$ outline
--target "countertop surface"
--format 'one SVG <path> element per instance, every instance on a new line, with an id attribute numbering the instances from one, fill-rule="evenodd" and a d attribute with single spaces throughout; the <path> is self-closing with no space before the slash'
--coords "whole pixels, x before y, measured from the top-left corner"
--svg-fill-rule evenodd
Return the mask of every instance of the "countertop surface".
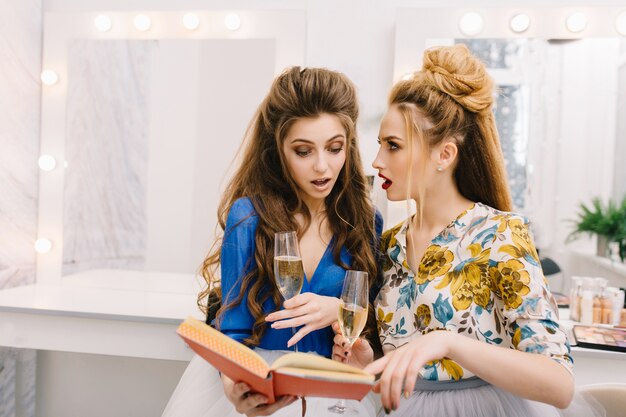
<path id="1" fill-rule="evenodd" d="M 112 324 L 119 323 L 117 330 L 110 330 L 112 338 L 117 335 L 122 325 L 126 331 L 139 323 L 147 325 L 165 325 L 168 332 L 173 333 L 176 327 L 185 317 L 190 316 L 202 319 L 203 315 L 197 307 L 196 298 L 205 283 L 201 277 L 191 274 L 162 273 L 121 270 L 93 270 L 63 277 L 61 285 L 45 285 L 37 284 L 18 287 L 0 291 L 0 328 L 11 331 L 12 337 L 5 338 L 4 344 L 20 347 L 20 339 L 20 333 L 28 333 L 28 328 L 20 330 L 21 326 L 43 326 L 42 321 L 55 326 L 67 337 L 71 326 L 64 326 L 74 318 L 74 323 L 99 323 L 106 332 Z M 626 353 L 576 347 L 570 330 L 575 323 L 569 320 L 569 309 L 559 309 L 560 323 L 568 331 L 574 358 L 589 358 L 626 360 Z M 21 347 L 50 349 L 43 333 L 38 341 Z M 51 329 L 48 338 L 55 338 Z M 145 327 L 144 331 L 155 331 Z M 93 319 L 88 322 L 84 319 Z"/>
<path id="2" fill-rule="evenodd" d="M 129 320 L 170 323 L 178 323 L 187 316 L 201 317 L 201 313 L 196 304 L 196 298 L 202 287 L 202 278 L 189 274 L 156 273 L 136 271 L 114 270 L 94 270 L 64 277 L 61 285 L 45 285 L 37 284 L 18 287 L 0 291 L 0 311 L 22 312 L 122 320 Z"/>

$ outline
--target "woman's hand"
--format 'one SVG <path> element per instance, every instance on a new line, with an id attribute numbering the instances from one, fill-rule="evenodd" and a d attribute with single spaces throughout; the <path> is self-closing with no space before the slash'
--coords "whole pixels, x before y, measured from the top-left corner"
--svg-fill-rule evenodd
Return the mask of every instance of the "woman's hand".
<path id="1" fill-rule="evenodd" d="M 367 340 L 363 338 L 358 338 L 351 347 L 348 340 L 341 334 L 338 322 L 333 322 L 332 327 L 335 333 L 333 350 L 332 353 L 332 359 L 344 363 L 363 369 L 374 360 L 374 353 L 372 348 Z"/>
<path id="2" fill-rule="evenodd" d="M 273 414 L 277 410 L 286 406 L 294 402 L 298 398 L 293 396 L 284 396 L 280 398 L 273 404 L 267 405 L 268 398 L 261 394 L 252 392 L 250 388 L 246 383 L 240 382 L 236 383 L 232 380 L 224 375 L 221 376 L 225 394 L 228 399 L 234 406 L 237 412 L 245 415 L 249 417 L 256 416 L 265 416 Z"/>
<path id="3" fill-rule="evenodd" d="M 329 326 L 337 320 L 340 302 L 338 298 L 323 296 L 308 292 L 296 296 L 288 300 L 283 303 L 284 310 L 277 311 L 266 316 L 266 321 L 273 322 L 271 327 L 275 329 L 279 329 L 302 326 L 288 342 L 287 346 L 290 347 L 299 341 L 307 334 L 315 330 Z"/>
<path id="4" fill-rule="evenodd" d="M 434 360 L 439 360 L 447 356 L 452 348 L 456 335 L 446 331 L 435 331 L 418 337 L 409 343 L 389 353 L 367 366 L 364 370 L 373 374 L 383 373 L 374 388 L 374 392 L 380 392 L 383 406 L 386 410 L 396 410 L 399 405 L 402 390 L 407 398 L 413 392 L 418 373 L 425 364 Z"/>

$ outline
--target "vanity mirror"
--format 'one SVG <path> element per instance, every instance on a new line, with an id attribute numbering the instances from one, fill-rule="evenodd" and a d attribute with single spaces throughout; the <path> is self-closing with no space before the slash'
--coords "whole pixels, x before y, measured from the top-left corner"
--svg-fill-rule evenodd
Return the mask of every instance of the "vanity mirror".
<path id="1" fill-rule="evenodd" d="M 182 273 L 195 273 L 210 244 L 216 225 L 216 210 L 224 179 L 255 109 L 267 91 L 274 75 L 289 65 L 302 65 L 304 58 L 304 14 L 299 11 L 246 11 L 234 13 L 221 12 L 87 13 L 46 13 L 44 39 L 41 152 L 46 169 L 40 176 L 39 242 L 43 250 L 38 256 L 37 279 L 39 283 L 59 283 L 62 276 L 92 269 L 103 268 Z"/>
<path id="2" fill-rule="evenodd" d="M 616 8 L 467 9 L 442 9 L 404 9 L 398 13 L 395 42 L 394 79 L 410 76 L 410 71 L 420 67 L 424 49 L 435 45 L 464 43 L 486 63 L 500 90 L 496 103 L 495 111 L 516 209 L 532 219 L 537 246 L 547 255 L 553 256 L 566 265 L 569 255 L 564 242 L 571 230 L 567 220 L 574 218 L 578 203 L 599 196 L 605 199 L 626 193 L 626 172 L 621 161 L 626 153 L 625 102 L 626 68 L 626 41 L 623 36 L 623 10 Z M 401 218 L 405 216 L 406 205 L 388 207 L 388 212 Z M 592 242 L 581 242 L 582 247 Z"/>

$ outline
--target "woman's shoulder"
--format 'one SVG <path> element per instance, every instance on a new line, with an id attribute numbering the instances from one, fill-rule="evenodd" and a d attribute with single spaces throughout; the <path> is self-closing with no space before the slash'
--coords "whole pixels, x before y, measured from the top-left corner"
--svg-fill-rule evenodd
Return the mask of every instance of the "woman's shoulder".
<path id="1" fill-rule="evenodd" d="M 529 219 L 525 216 L 517 212 L 507 211 L 502 211 L 482 203 L 478 202 L 476 205 L 477 211 L 485 214 L 489 220 L 500 222 L 510 222 L 512 221 L 519 222 L 525 225 L 529 223 Z"/>
<path id="2" fill-rule="evenodd" d="M 233 202 L 229 211 L 227 221 L 227 226 L 235 226 L 247 220 L 250 222 L 256 222 L 258 219 L 257 213 L 253 203 L 250 197 L 241 197 Z"/>

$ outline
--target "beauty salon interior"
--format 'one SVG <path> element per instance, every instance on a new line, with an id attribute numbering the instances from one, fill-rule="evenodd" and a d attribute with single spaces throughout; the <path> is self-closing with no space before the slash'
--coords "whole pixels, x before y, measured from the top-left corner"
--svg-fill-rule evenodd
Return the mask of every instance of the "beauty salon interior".
<path id="1" fill-rule="evenodd" d="M 626 357 L 624 292 L 626 277 L 626 2 L 567 1 L 353 0 L 32 0 L 2 2 L 0 9 L 0 335 L 0 417 L 160 416 L 193 353 L 176 334 L 177 325 L 188 316 L 204 319 L 195 302 L 204 282 L 198 271 L 218 229 L 217 206 L 248 123 L 276 75 L 292 65 L 332 68 L 345 74 L 357 85 L 360 107 L 358 139 L 366 176 L 378 174 L 371 165 L 379 148 L 376 140 L 391 86 L 420 67 L 428 47 L 463 43 L 484 63 L 498 87 L 494 110 L 515 211 L 529 218 L 546 279 L 559 304 L 560 322 L 569 334 L 577 386 L 600 385 L 626 398 Z M 387 230 L 407 217 L 406 202 L 389 202 L 380 186 L 370 192 Z"/>

